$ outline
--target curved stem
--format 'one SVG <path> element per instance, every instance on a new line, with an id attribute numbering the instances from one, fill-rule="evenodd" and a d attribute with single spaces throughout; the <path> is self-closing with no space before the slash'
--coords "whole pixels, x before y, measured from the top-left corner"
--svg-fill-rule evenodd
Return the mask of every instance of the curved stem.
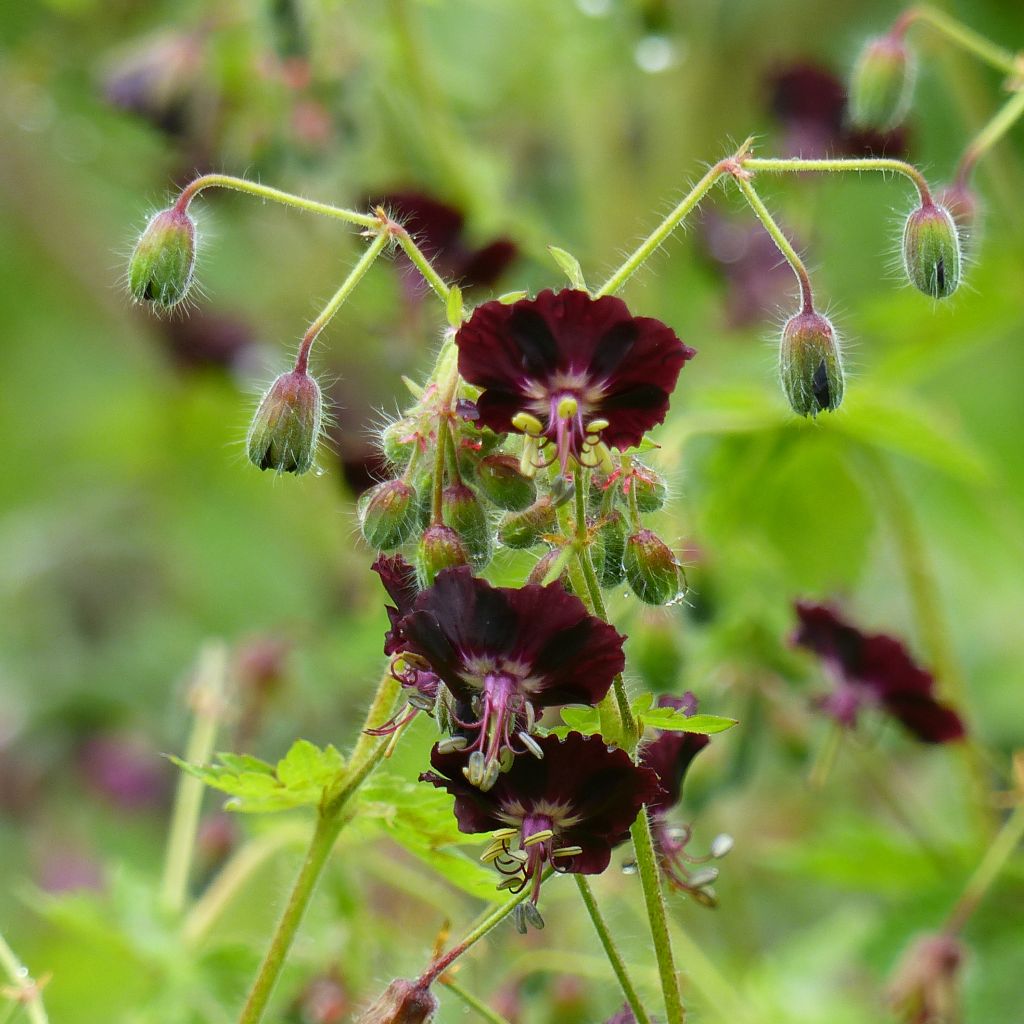
<path id="1" fill-rule="evenodd" d="M 41 993 L 43 982 L 31 978 L 26 967 L 22 963 L 0 933 L 0 965 L 6 973 L 11 983 L 13 993 L 10 998 L 24 1006 L 26 1015 L 31 1024 L 49 1024 Z"/>
<path id="2" fill-rule="evenodd" d="M 1024 114 L 1024 87 L 1013 94 L 985 126 L 979 132 L 966 148 L 958 165 L 955 180 L 958 184 L 966 185 L 973 170 L 977 163 L 992 147 L 996 145 Z"/>
<path id="3" fill-rule="evenodd" d="M 804 263 L 770 213 L 746 175 L 734 174 L 734 180 L 750 206 L 775 243 L 776 247 L 792 268 L 799 284 L 801 299 L 801 311 L 808 314 L 814 311 L 812 290 L 809 275 Z"/>
<path id="4" fill-rule="evenodd" d="M 232 176 L 220 174 L 209 174 L 196 179 L 184 188 L 174 206 L 176 212 L 185 212 L 193 198 L 201 192 L 212 187 L 224 188 L 244 193 L 302 210 L 341 220 L 351 224 L 372 228 L 379 225 L 378 217 L 304 198 L 281 190 Z"/>
<path id="5" fill-rule="evenodd" d="M 1017 55 L 994 43 L 945 13 L 927 4 L 913 6 L 902 14 L 893 27 L 891 34 L 899 39 L 913 23 L 921 23 L 929 25 L 951 42 L 999 70 L 1011 75 L 1021 70 Z"/>
<path id="6" fill-rule="evenodd" d="M 197 830 L 205 787 L 203 780 L 181 771 L 178 782 L 168 839 L 161 890 L 161 904 L 172 913 L 179 913 L 185 904 Z M 197 675 L 190 697 L 194 712 L 193 725 L 184 756 L 185 761 L 192 764 L 206 764 L 212 755 L 225 700 L 227 668 L 227 652 L 222 642 L 208 644 L 201 653 Z"/>
<path id="7" fill-rule="evenodd" d="M 399 244 L 441 301 L 447 305 L 449 295 L 449 288 L 405 229 L 393 224 L 392 229 Z"/>
<path id="8" fill-rule="evenodd" d="M 909 179 L 918 191 L 922 206 L 932 205 L 933 201 L 928 183 L 921 172 L 914 166 L 904 161 L 892 158 L 830 158 L 814 159 L 792 158 L 757 158 L 744 156 L 737 159 L 739 163 L 746 170 L 779 173 L 873 171 L 897 173 Z"/>
<path id="9" fill-rule="evenodd" d="M 728 169 L 731 157 L 717 163 L 707 171 L 669 214 L 594 294 L 599 297 L 615 293 L 650 257 L 667 239 L 675 229 L 697 206 L 714 184 Z"/>
<path id="10" fill-rule="evenodd" d="M 302 340 L 296 360 L 295 370 L 302 374 L 307 370 L 309 353 L 314 341 L 333 318 L 388 243 L 391 235 L 385 230 L 381 230 L 377 235 L 324 308 L 307 330 Z"/>
<path id="11" fill-rule="evenodd" d="M 441 983 L 484 1020 L 494 1024 L 510 1024 L 507 1020 L 465 989 L 452 980 L 448 979 Z"/>
<path id="12" fill-rule="evenodd" d="M 666 908 L 646 809 L 642 811 L 631 828 L 637 866 L 651 930 L 667 1016 L 668 1024 L 683 1024 L 685 1015 L 668 927 Z"/>
<path id="13" fill-rule="evenodd" d="M 638 1024 L 651 1024 L 650 1018 L 645 1009 L 627 972 L 624 961 L 616 946 L 608 927 L 601 914 L 588 880 L 577 872 L 574 876 L 582 898 L 603 947 L 625 997 Z"/>

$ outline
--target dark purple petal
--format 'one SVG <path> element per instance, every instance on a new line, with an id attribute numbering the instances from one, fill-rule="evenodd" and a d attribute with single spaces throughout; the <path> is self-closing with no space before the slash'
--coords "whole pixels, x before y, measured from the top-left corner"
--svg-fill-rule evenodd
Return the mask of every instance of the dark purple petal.
<path id="1" fill-rule="evenodd" d="M 861 703 L 868 702 L 879 704 L 917 738 L 925 742 L 940 743 L 963 738 L 965 726 L 956 711 L 936 700 L 934 676 L 914 661 L 901 641 L 888 635 L 864 633 L 845 622 L 830 607 L 798 602 L 796 607 L 799 623 L 793 642 L 814 651 L 840 675 L 840 682 L 836 690 L 822 701 L 822 706 L 844 725 L 853 725 Z"/>
<path id="2" fill-rule="evenodd" d="M 454 276 L 461 285 L 467 288 L 475 286 L 488 287 L 493 286 L 518 256 L 518 247 L 511 239 L 501 238 L 465 255 Z"/>
<path id="3" fill-rule="evenodd" d="M 385 635 L 384 653 L 388 655 L 396 653 L 402 646 L 402 637 L 399 624 L 402 618 L 410 612 L 418 591 L 415 570 L 401 555 L 391 556 L 380 555 L 370 568 L 377 572 L 388 595 L 396 607 L 386 606 L 391 628 Z"/>
<path id="4" fill-rule="evenodd" d="M 659 780 L 662 792 L 649 806 L 652 812 L 665 813 L 679 801 L 684 777 L 692 761 L 710 742 L 709 737 L 703 734 L 659 730 L 657 738 L 644 746 L 641 751 L 640 764 L 654 771 Z M 687 717 L 692 717 L 697 712 L 697 699 L 689 690 L 681 697 L 662 695 L 657 702 L 656 707 L 670 707 L 683 710 Z"/>

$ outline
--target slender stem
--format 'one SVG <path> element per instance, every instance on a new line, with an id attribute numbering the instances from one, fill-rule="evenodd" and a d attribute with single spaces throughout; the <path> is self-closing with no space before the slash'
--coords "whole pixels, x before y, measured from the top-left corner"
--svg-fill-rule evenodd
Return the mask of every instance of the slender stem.
<path id="1" fill-rule="evenodd" d="M 683 1024 L 685 1015 L 668 927 L 666 907 L 647 812 L 643 809 L 633 824 L 631 830 L 637 867 L 643 893 L 654 946 L 667 1017 L 669 1024 Z"/>
<path id="2" fill-rule="evenodd" d="M 161 904 L 171 913 L 179 913 L 185 904 L 205 786 L 200 779 L 183 772 L 179 777 L 169 833 L 161 889 Z M 192 730 L 186 746 L 184 760 L 192 764 L 206 764 L 212 755 L 226 697 L 227 679 L 227 650 L 221 642 L 212 642 L 201 651 L 196 680 L 190 696 L 194 714 Z"/>
<path id="3" fill-rule="evenodd" d="M 350 765 L 360 763 L 372 754 L 377 738 L 366 731 L 378 728 L 387 722 L 393 712 L 395 703 L 402 686 L 394 676 L 389 662 L 383 671 L 370 706 L 367 712 L 363 726 L 349 759 Z"/>
<path id="4" fill-rule="evenodd" d="M 966 148 L 958 165 L 955 179 L 959 184 L 966 185 L 973 170 L 979 160 L 1014 126 L 1024 113 L 1024 87 L 1013 94 L 985 126 L 979 132 Z"/>
<path id="5" fill-rule="evenodd" d="M 31 1024 L 49 1024 L 41 993 L 42 983 L 30 977 L 27 969 L 21 962 L 0 933 L 0 965 L 8 976 L 15 992 L 11 998 L 25 1007 L 26 1016 Z"/>
<path id="6" fill-rule="evenodd" d="M 927 4 L 911 7 L 895 22 L 891 34 L 899 39 L 914 22 L 926 24 L 935 29 L 950 41 L 976 56 L 993 67 L 1008 74 L 1013 74 L 1021 69 L 1016 54 L 994 43 L 945 13 Z"/>
<path id="7" fill-rule="evenodd" d="M 779 251 L 791 266 L 797 279 L 800 288 L 802 312 L 809 313 L 814 312 L 813 297 L 809 275 L 803 262 L 784 233 L 775 221 L 753 186 L 747 175 L 734 174 L 734 180 L 750 206 L 775 243 Z"/>
<path id="8" fill-rule="evenodd" d="M 420 249 L 405 230 L 394 225 L 393 232 L 403 250 L 442 302 L 447 304 L 449 293 L 449 288 Z"/>
<path id="9" fill-rule="evenodd" d="M 391 239 L 387 230 L 381 230 L 351 270 L 341 285 L 305 333 L 298 352 L 295 367 L 297 372 L 304 373 L 308 366 L 309 352 L 316 338 L 330 322 Z"/>
<path id="10" fill-rule="evenodd" d="M 214 186 L 244 193 L 299 209 L 337 219 L 356 225 L 373 228 L 379 225 L 378 218 L 369 214 L 364 214 L 329 204 L 307 199 L 284 191 L 240 178 L 221 174 L 208 174 L 195 179 L 183 190 L 173 208 L 178 212 L 185 212 L 193 198 L 201 192 Z"/>
<path id="11" fill-rule="evenodd" d="M 896 173 L 908 178 L 917 188 L 923 206 L 931 205 L 933 201 L 927 181 L 919 170 L 907 162 L 892 158 L 833 158 L 814 159 L 792 158 L 757 158 L 744 156 L 737 160 L 745 170 L 779 173 L 874 171 Z"/>
<path id="12" fill-rule="evenodd" d="M 574 876 L 582 898 L 606 954 L 626 999 L 638 1024 L 651 1024 L 650 1019 L 627 972 L 624 961 L 604 920 L 589 883 L 585 876 L 577 873 Z"/>
<path id="13" fill-rule="evenodd" d="M 231 902 L 265 863 L 282 850 L 299 842 L 305 845 L 308 838 L 307 827 L 296 825 L 283 826 L 244 845 L 236 852 L 208 886 L 186 916 L 182 930 L 182 938 L 186 945 L 193 946 L 200 944 Z"/>
<path id="14" fill-rule="evenodd" d="M 318 817 L 316 829 L 298 877 L 289 896 L 288 902 L 277 926 L 270 946 L 239 1018 L 239 1024 L 257 1024 L 262 1018 L 274 986 L 280 974 L 298 928 L 316 885 L 344 822 L 344 818 L 337 813 L 329 817 L 322 815 Z"/>
<path id="15" fill-rule="evenodd" d="M 482 1018 L 492 1024 L 510 1024 L 507 1020 L 465 989 L 450 979 L 446 979 L 441 983 Z"/>
<path id="16" fill-rule="evenodd" d="M 838 722 L 833 720 L 830 724 L 828 733 L 815 759 L 808 777 L 808 783 L 811 788 L 817 790 L 822 789 L 830 776 L 835 765 L 840 748 L 842 744 L 844 729 Z"/>
<path id="17" fill-rule="evenodd" d="M 731 158 L 718 162 L 705 173 L 687 194 L 668 215 L 596 292 L 595 297 L 613 294 L 634 274 L 667 239 L 675 229 L 692 212 L 715 183 L 728 169 Z"/>
<path id="18" fill-rule="evenodd" d="M 505 903 L 494 908 L 483 917 L 479 921 L 456 946 L 430 964 L 418 980 L 424 985 L 432 984 L 436 980 L 448 969 L 455 960 L 475 944 L 512 913 L 516 906 L 532 896 L 532 887 L 528 886 Z M 549 867 L 542 877 L 542 881 L 550 876 L 552 872 Z"/>
<path id="19" fill-rule="evenodd" d="M 575 469 L 575 493 L 574 498 L 575 520 L 575 537 L 574 546 L 580 571 L 583 577 L 591 611 L 601 619 L 607 621 L 608 616 L 600 586 L 587 543 L 589 536 L 586 519 L 586 473 L 578 463 Z M 610 741 L 616 737 L 605 733 L 605 721 L 614 728 L 617 724 L 620 739 L 628 752 L 632 753 L 639 736 L 637 726 L 630 707 L 623 677 L 619 672 L 613 681 L 612 688 L 613 704 L 607 694 L 601 701 L 599 707 L 602 719 L 602 732 Z M 617 722 L 607 720 L 612 718 L 617 718 Z"/>
<path id="20" fill-rule="evenodd" d="M 963 892 L 949 916 L 943 930 L 948 934 L 954 934 L 960 931 L 987 893 L 1007 861 L 1024 838 L 1024 803 L 1019 803 L 991 844 L 981 862 L 967 883 Z"/>

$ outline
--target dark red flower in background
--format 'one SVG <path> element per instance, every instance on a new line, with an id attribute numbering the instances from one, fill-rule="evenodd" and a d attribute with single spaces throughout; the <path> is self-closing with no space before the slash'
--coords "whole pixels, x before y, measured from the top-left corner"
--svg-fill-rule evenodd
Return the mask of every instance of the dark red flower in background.
<path id="1" fill-rule="evenodd" d="M 499 432 L 517 431 L 535 437 L 541 446 L 552 443 L 563 469 L 570 455 L 584 464 L 595 465 L 598 442 L 621 449 L 638 444 L 647 431 L 664 420 L 672 392 L 684 363 L 695 355 L 666 325 L 652 318 L 633 317 L 622 300 L 608 295 L 594 300 L 585 291 L 547 291 L 509 305 L 494 301 L 480 305 L 456 333 L 460 372 L 465 380 L 484 389 L 477 402 L 480 424 Z"/>
<path id="2" fill-rule="evenodd" d="M 403 225 L 443 277 L 465 288 L 476 286 L 487 287 L 493 286 L 517 256 L 518 246 L 508 238 L 498 238 L 480 248 L 471 247 L 465 240 L 465 216 L 457 209 L 419 191 L 394 191 L 370 200 L 370 207 L 383 206 L 390 216 Z M 428 288 L 415 269 L 405 260 L 405 264 L 418 294 Z"/>
<path id="3" fill-rule="evenodd" d="M 836 681 L 836 689 L 821 701 L 821 706 L 842 725 L 853 728 L 864 705 L 880 706 L 917 738 L 926 743 L 942 743 L 962 738 L 965 734 L 964 723 L 953 709 L 940 703 L 934 695 L 935 681 L 932 674 L 914 662 L 904 645 L 896 638 L 883 634 L 868 634 L 845 622 L 830 607 L 798 601 L 796 607 L 799 623 L 793 642 L 816 653 L 832 671 Z"/>
<path id="4" fill-rule="evenodd" d="M 640 765 L 655 771 L 662 791 L 648 806 L 655 850 L 663 877 L 675 888 L 688 893 L 704 905 L 712 906 L 716 903 L 714 893 L 706 887 L 719 876 L 716 868 L 694 872 L 691 866 L 702 864 L 727 852 L 728 846 L 718 853 L 714 847 L 711 856 L 694 856 L 685 851 L 692 834 L 689 826 L 673 827 L 667 819 L 668 812 L 680 801 L 684 777 L 692 761 L 710 742 L 708 735 L 657 729 L 657 737 L 640 749 Z M 697 714 L 698 699 L 688 690 L 682 697 L 663 695 L 659 697 L 656 706 L 681 709 L 688 718 Z M 721 844 L 725 837 L 720 837 L 715 844 Z"/>
<path id="5" fill-rule="evenodd" d="M 393 629 L 402 657 L 436 674 L 452 694 L 458 706 L 474 715 L 473 721 L 457 718 L 456 725 L 472 732 L 466 775 L 476 784 L 488 788 L 513 755 L 528 750 L 537 755 L 537 743 L 530 735 L 536 710 L 566 703 L 596 704 L 607 692 L 615 676 L 624 667 L 623 637 L 608 624 L 589 614 L 582 602 L 557 583 L 546 586 L 529 585 L 519 588 L 496 588 L 473 575 L 467 566 L 439 572 L 434 584 L 416 597 L 411 610 Z"/>
<path id="6" fill-rule="evenodd" d="M 531 902 L 536 906 L 544 866 L 550 865 L 559 871 L 596 874 L 608 868 L 612 848 L 625 840 L 641 806 L 657 798 L 659 783 L 653 771 L 633 764 L 625 750 L 608 748 L 601 737 L 569 733 L 563 741 L 550 734 L 535 741 L 542 754 L 541 758 L 517 758 L 486 793 L 464 779 L 465 753 L 443 753 L 435 746 L 430 757 L 433 770 L 419 777 L 455 796 L 455 813 L 460 831 L 472 834 L 499 830 L 487 856 L 509 880 L 501 885 L 516 892 L 532 883 Z"/>

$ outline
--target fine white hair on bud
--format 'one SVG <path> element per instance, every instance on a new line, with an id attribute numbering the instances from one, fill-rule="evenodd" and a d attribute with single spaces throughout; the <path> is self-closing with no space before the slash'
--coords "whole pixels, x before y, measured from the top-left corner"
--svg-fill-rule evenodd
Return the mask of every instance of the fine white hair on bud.
<path id="1" fill-rule="evenodd" d="M 958 287 L 961 274 L 962 255 L 959 234 L 954 218 L 948 209 L 933 202 L 926 202 L 910 214 L 904 227 L 902 248 L 904 268 L 912 284 L 925 294 L 937 299 L 951 296 Z"/>
<path id="2" fill-rule="evenodd" d="M 790 318 L 784 326 L 781 338 L 779 356 L 779 369 L 781 385 L 793 411 L 800 415 L 813 417 L 824 411 L 834 411 L 841 403 L 844 391 L 844 373 L 839 338 L 835 328 L 827 317 L 813 310 L 803 310 Z"/>
<path id="3" fill-rule="evenodd" d="M 186 298 L 193 283 L 196 253 L 196 231 L 194 222 L 184 210 L 171 208 L 159 212 L 152 217 L 135 246 L 130 257 L 128 271 L 128 287 L 133 298 L 139 302 L 145 302 L 166 310 L 171 309 Z"/>
<path id="4" fill-rule="evenodd" d="M 912 98 L 914 74 L 914 66 L 911 55 L 902 39 L 891 35 L 868 39 L 859 55 L 850 78 L 849 97 L 850 120 L 858 128 L 886 131 L 896 127 L 905 119 Z"/>
<path id="5" fill-rule="evenodd" d="M 278 377 L 265 394 L 256 411 L 246 439 L 246 448 L 249 459 L 258 469 L 301 474 L 311 469 L 314 463 L 323 420 L 322 397 L 319 385 L 305 370 L 293 370 Z"/>

